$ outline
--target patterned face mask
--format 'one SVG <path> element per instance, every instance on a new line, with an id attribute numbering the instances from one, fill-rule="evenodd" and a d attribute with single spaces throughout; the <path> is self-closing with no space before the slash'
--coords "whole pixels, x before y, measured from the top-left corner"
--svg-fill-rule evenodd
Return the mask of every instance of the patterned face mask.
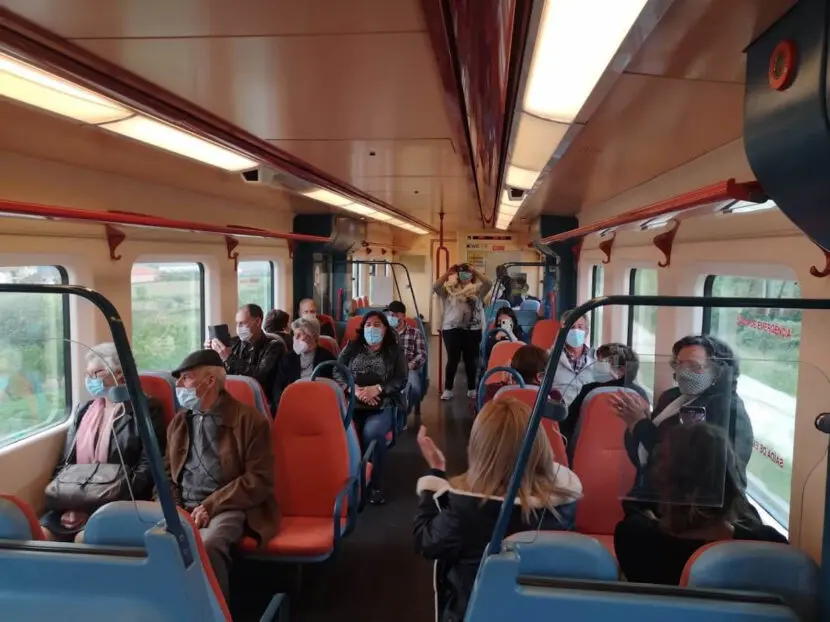
<path id="1" fill-rule="evenodd" d="M 714 384 L 715 378 L 715 369 L 709 368 L 701 372 L 697 372 L 688 370 L 678 370 L 676 373 L 676 380 L 679 388 L 682 394 L 688 396 L 696 396 L 701 394 Z"/>

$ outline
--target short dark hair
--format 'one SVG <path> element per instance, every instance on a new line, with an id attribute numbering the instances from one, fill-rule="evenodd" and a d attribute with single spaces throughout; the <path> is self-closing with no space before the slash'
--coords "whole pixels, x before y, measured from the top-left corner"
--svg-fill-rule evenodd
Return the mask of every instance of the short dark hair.
<path id="1" fill-rule="evenodd" d="M 248 312 L 251 317 L 262 320 L 264 318 L 264 314 L 263 310 L 260 306 L 255 304 L 250 303 L 241 306 L 239 310 L 244 310 Z"/>
<path id="2" fill-rule="evenodd" d="M 737 391 L 737 385 L 740 372 L 739 360 L 730 346 L 720 339 L 710 335 L 691 335 L 682 338 L 673 344 L 672 353 L 674 359 L 684 348 L 698 346 L 704 348 L 708 359 L 723 370 L 729 370 L 720 374 L 716 384 L 722 387 L 730 383 L 732 392 Z"/>
<path id="3" fill-rule="evenodd" d="M 611 359 L 611 364 L 617 369 L 623 369 L 625 373 L 625 378 L 630 381 L 634 380 L 639 372 L 640 362 L 637 353 L 630 347 L 624 344 L 618 343 L 609 343 L 601 345 L 596 352 L 597 359 Z"/>
<path id="4" fill-rule="evenodd" d="M 373 310 L 364 315 L 355 339 L 351 342 L 358 347 L 369 347 L 365 339 L 364 330 L 367 321 L 372 318 L 378 318 L 385 327 L 385 334 L 380 348 L 385 352 L 392 348 L 397 348 L 397 337 L 389 324 L 386 314 L 376 310 Z"/>
<path id="5" fill-rule="evenodd" d="M 548 352 L 544 349 L 538 346 L 530 344 L 531 345 L 525 345 L 516 350 L 511 360 L 510 366 L 516 370 L 522 377 L 525 383 L 530 384 L 536 384 L 538 374 L 543 373 L 548 363 L 550 357 Z"/>
<path id="6" fill-rule="evenodd" d="M 277 309 L 271 309 L 266 315 L 264 323 L 264 330 L 271 333 L 282 332 L 286 332 L 290 320 L 290 316 L 286 311 Z"/>

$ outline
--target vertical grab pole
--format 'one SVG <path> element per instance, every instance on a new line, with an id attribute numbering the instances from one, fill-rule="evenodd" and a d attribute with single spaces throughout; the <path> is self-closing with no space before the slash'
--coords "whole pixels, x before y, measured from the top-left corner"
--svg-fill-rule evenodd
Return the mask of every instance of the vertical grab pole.
<path id="1" fill-rule="evenodd" d="M 444 213 L 443 205 L 439 215 L 439 245 L 436 249 L 436 256 L 435 260 L 436 272 L 436 282 L 441 276 L 441 275 L 449 269 L 449 250 L 444 244 Z M 439 325 L 438 334 L 439 338 L 438 355 L 438 388 L 439 396 L 443 391 L 443 332 Z M 445 266 L 442 271 L 441 262 L 441 258 L 443 254 Z"/>

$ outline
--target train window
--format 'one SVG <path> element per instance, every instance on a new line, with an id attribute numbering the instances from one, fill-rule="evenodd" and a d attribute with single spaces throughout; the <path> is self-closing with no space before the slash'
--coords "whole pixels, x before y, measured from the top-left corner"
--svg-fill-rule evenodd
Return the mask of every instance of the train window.
<path id="1" fill-rule="evenodd" d="M 132 347 L 137 365 L 142 370 L 168 370 L 177 366 L 186 355 L 202 347 L 205 333 L 205 287 L 204 268 L 201 263 L 185 262 L 170 263 L 137 263 L 133 265 L 131 276 L 132 292 Z"/>
<path id="2" fill-rule="evenodd" d="M 590 312 L 590 326 L 591 330 L 590 334 L 591 346 L 595 348 L 602 344 L 603 320 L 604 307 L 600 307 Z M 591 298 L 595 298 L 603 295 L 604 285 L 604 268 L 600 265 L 593 265 L 591 275 Z"/>
<path id="3" fill-rule="evenodd" d="M 243 261 L 238 263 L 238 303 L 240 307 L 246 304 L 258 304 L 266 313 L 275 307 L 275 276 L 274 263 L 269 261 Z"/>
<path id="4" fill-rule="evenodd" d="M 638 376 L 639 383 L 650 392 L 654 392 L 654 363 L 657 326 L 657 308 L 652 306 L 635 306 L 629 308 L 627 344 L 640 356 L 640 370 Z M 656 269 L 632 269 L 630 272 L 629 289 L 629 295 L 658 295 L 657 274 Z"/>
<path id="5" fill-rule="evenodd" d="M 9 445 L 65 421 L 71 411 L 71 354 L 69 338 L 69 301 L 66 295 L 2 293 L 0 297 L 0 447 Z M 16 266 L 0 268 L 0 283 L 67 284 L 68 280 L 67 272 L 61 266 Z"/>
<path id="6" fill-rule="evenodd" d="M 741 364 L 738 391 L 753 424 L 754 448 L 748 470 L 749 476 L 748 491 L 751 497 L 783 526 L 788 526 L 791 487 L 797 388 L 799 371 L 799 353 L 802 311 L 776 308 L 748 309 L 705 308 L 703 319 L 703 332 L 721 338 L 733 348 Z M 799 282 L 747 277 L 710 275 L 705 279 L 704 296 L 733 297 L 796 298 L 801 296 Z"/>

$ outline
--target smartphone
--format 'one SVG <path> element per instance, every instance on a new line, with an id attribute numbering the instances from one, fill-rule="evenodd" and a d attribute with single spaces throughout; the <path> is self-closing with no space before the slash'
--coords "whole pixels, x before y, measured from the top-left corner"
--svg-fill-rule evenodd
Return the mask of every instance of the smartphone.
<path id="1" fill-rule="evenodd" d="M 219 325 L 213 325 L 208 327 L 208 335 L 211 340 L 216 339 L 228 347 L 231 347 L 232 343 L 228 325 L 226 324 L 221 324 Z"/>
<path id="2" fill-rule="evenodd" d="M 699 406 L 682 406 L 679 412 L 680 423 L 686 425 L 684 424 L 702 423 L 706 421 L 706 411 L 705 407 Z"/>

